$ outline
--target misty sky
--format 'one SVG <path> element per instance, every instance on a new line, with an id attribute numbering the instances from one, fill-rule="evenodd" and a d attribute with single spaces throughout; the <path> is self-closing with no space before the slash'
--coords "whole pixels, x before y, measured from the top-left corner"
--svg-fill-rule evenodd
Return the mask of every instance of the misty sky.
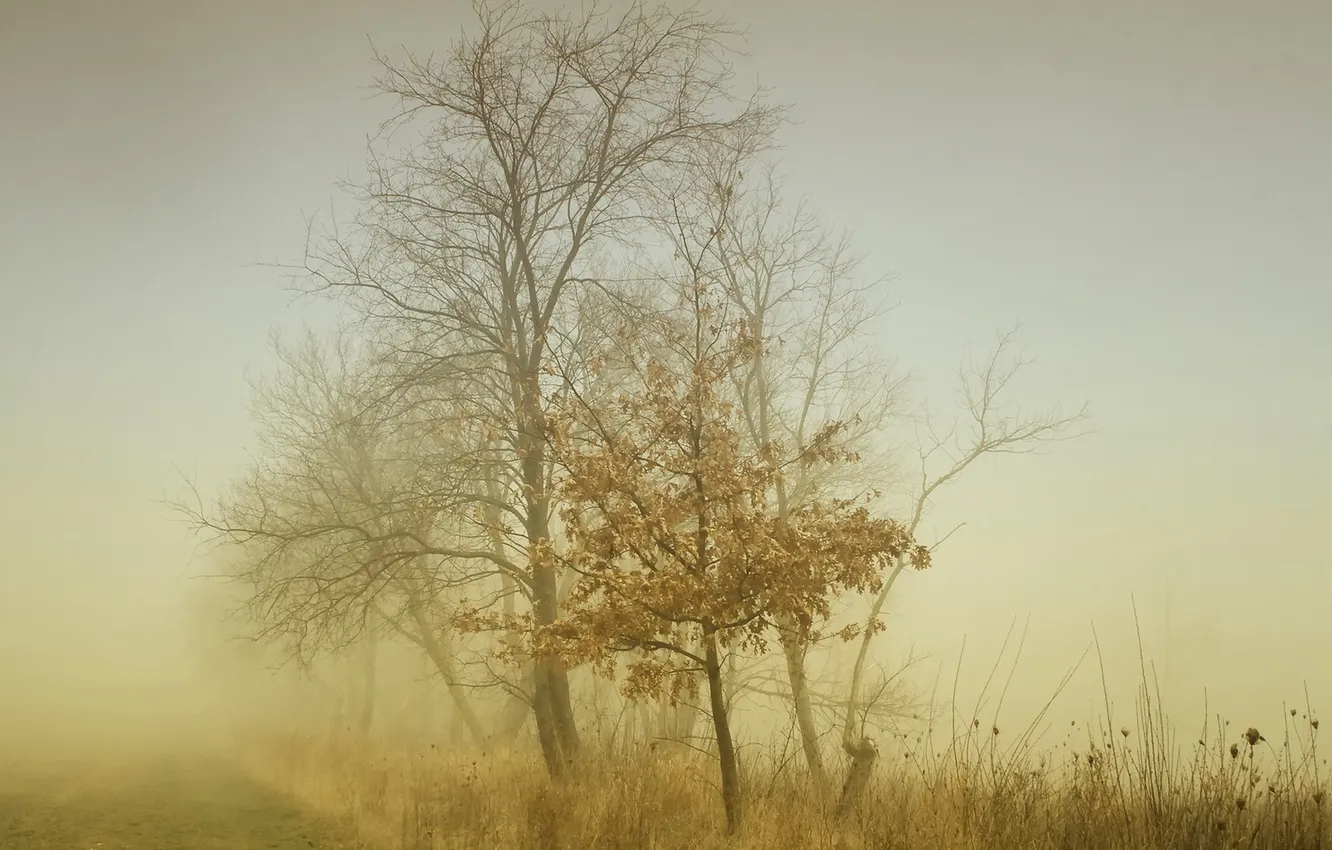
<path id="1" fill-rule="evenodd" d="M 1167 673 L 1170 697 L 1191 712 L 1207 686 L 1212 705 L 1243 721 L 1275 715 L 1308 682 L 1316 702 L 1332 706 L 1332 570 L 1326 541 L 1332 509 L 1332 8 L 1325 3 L 1149 0 L 762 3 L 749 0 L 712 5 L 751 30 L 741 84 L 758 80 L 794 106 L 800 123 L 785 134 L 788 184 L 856 234 L 872 272 L 891 272 L 896 309 L 881 326 L 885 343 L 920 380 L 919 392 L 946 405 L 951 375 L 967 347 L 984 350 L 996 329 L 1020 320 L 1034 363 L 1017 389 L 1024 408 L 1091 403 L 1097 433 L 1040 457 L 988 458 L 941 495 L 925 539 L 966 520 L 925 576 L 911 576 L 894 607 L 884 662 L 908 643 L 951 666 L 965 634 L 970 666 L 987 668 L 1010 621 L 1032 617 L 1016 712 L 1039 702 L 1098 629 L 1114 674 L 1133 672 L 1131 596 L 1136 595 L 1148 652 Z M 292 300 L 267 262 L 300 260 L 305 216 L 330 207 L 338 177 L 361 168 L 366 138 L 390 104 L 369 100 L 370 40 L 383 49 L 442 50 L 472 16 L 465 2 L 215 3 L 0 0 L 0 670 L 16 671 L 30 701 L 49 688 L 95 687 L 127 672 L 148 681 L 185 656 L 177 637 L 193 544 L 157 500 L 180 494 L 182 471 L 214 491 L 242 461 L 250 437 L 244 369 L 266 367 L 268 330 L 327 318 Z M 1088 717 L 1096 671 L 1085 669 L 1067 712 Z"/>

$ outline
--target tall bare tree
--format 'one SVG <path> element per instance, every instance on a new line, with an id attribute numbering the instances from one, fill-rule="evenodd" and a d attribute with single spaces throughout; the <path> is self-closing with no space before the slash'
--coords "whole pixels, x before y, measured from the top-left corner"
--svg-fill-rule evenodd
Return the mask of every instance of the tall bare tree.
<path id="1" fill-rule="evenodd" d="M 518 3 L 477 6 L 479 26 L 441 58 L 383 58 L 379 89 L 399 100 L 401 107 L 370 154 L 370 179 L 354 189 L 362 208 L 352 227 L 313 241 L 305 266 L 312 289 L 348 293 L 365 317 L 390 324 L 412 343 L 403 349 L 427 365 L 453 368 L 472 377 L 459 392 L 490 418 L 494 440 L 504 450 L 505 504 L 517 518 L 524 540 L 522 582 L 538 623 L 554 622 L 558 611 L 558 579 L 554 566 L 527 556 L 551 539 L 552 496 L 544 432 L 548 390 L 542 371 L 552 360 L 569 360 L 577 351 L 570 334 L 577 292 L 617 288 L 607 274 L 616 248 L 651 246 L 652 219 L 664 197 L 691 180 L 698 149 L 742 127 L 755 138 L 773 132 L 782 114 L 755 98 L 737 100 L 730 94 L 733 29 L 692 9 L 678 12 L 636 4 L 617 17 L 595 8 L 580 17 L 532 12 Z M 546 764 L 554 772 L 579 749 L 566 671 L 554 661 L 536 661 L 533 673 L 534 714 Z"/>

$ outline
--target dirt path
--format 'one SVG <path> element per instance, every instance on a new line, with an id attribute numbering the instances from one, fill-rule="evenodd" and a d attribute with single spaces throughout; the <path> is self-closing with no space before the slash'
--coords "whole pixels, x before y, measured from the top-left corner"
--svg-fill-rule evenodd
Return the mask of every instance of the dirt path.
<path id="1" fill-rule="evenodd" d="M 68 850 L 243 850 L 351 850 L 356 844 L 339 838 L 336 829 L 299 811 L 291 802 L 258 785 L 230 765 L 214 760 L 181 760 L 132 761 L 91 767 L 74 763 L 50 763 L 28 767 L 0 766 L 0 848 L 7 850 Z"/>

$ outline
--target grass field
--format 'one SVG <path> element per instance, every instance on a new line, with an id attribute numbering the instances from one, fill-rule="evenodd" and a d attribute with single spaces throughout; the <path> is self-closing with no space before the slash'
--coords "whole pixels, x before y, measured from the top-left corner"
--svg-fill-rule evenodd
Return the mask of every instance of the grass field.
<path id="1" fill-rule="evenodd" d="M 1064 751 L 1029 749 L 991 729 L 969 723 L 959 738 L 941 750 L 901 739 L 887 744 L 861 803 L 840 817 L 834 807 L 839 783 L 813 784 L 797 760 L 751 750 L 742 778 L 744 818 L 737 835 L 724 834 L 714 759 L 696 751 L 671 747 L 630 752 L 590 751 L 558 781 L 551 781 L 532 747 L 487 754 L 431 748 L 389 752 L 371 742 L 331 741 L 317 737 L 278 739 L 247 748 L 250 774 L 342 824 L 376 850 L 441 850 L 466 847 L 494 850 L 1073 850 L 1323 850 L 1332 846 L 1326 796 L 1326 765 L 1317 750 L 1317 719 L 1297 712 L 1268 736 L 1222 722 L 1201 740 L 1174 742 L 1158 715 L 1135 730 L 1078 730 L 1085 743 Z"/>
<path id="2" fill-rule="evenodd" d="M 736 835 L 724 834 L 713 759 L 696 749 L 672 747 L 599 750 L 593 746 L 556 781 L 547 775 L 533 746 L 484 752 L 429 746 L 400 749 L 344 736 L 255 735 L 239 739 L 221 756 L 30 758 L 26 766 L 0 756 L 0 850 L 124 848 L 138 850 L 358 848 L 387 850 L 922 850 L 1322 850 L 1332 846 L 1325 759 L 1317 752 L 1318 718 L 1295 710 L 1267 735 L 1221 722 L 1200 740 L 1175 742 L 1155 714 L 1136 729 L 1089 730 L 1075 751 L 1031 750 L 978 723 L 966 725 L 954 742 L 937 751 L 924 739 L 889 739 L 862 801 L 842 814 L 836 812 L 837 782 L 814 784 L 788 747 L 777 754 L 752 752 L 742 777 L 744 818 Z"/>
<path id="3" fill-rule="evenodd" d="M 253 782 L 236 768 L 218 759 L 160 758 L 92 762 L 72 761 L 0 765 L 0 849 L 9 850 L 96 848 L 103 850 L 257 850 L 297 848 L 352 848 L 356 844 L 341 840 L 334 826 L 302 812 L 293 802 Z"/>

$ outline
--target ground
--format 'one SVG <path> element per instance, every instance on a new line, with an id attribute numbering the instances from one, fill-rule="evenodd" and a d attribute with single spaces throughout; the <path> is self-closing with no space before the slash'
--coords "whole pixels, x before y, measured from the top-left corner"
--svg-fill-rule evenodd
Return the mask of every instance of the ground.
<path id="1" fill-rule="evenodd" d="M 123 759 L 95 765 L 74 761 L 51 761 L 21 765 L 0 763 L 0 848 L 7 850 L 67 850 L 243 850 L 310 850 L 348 850 L 356 846 L 333 826 L 302 812 L 290 801 L 250 780 L 240 770 L 216 759 Z"/>

